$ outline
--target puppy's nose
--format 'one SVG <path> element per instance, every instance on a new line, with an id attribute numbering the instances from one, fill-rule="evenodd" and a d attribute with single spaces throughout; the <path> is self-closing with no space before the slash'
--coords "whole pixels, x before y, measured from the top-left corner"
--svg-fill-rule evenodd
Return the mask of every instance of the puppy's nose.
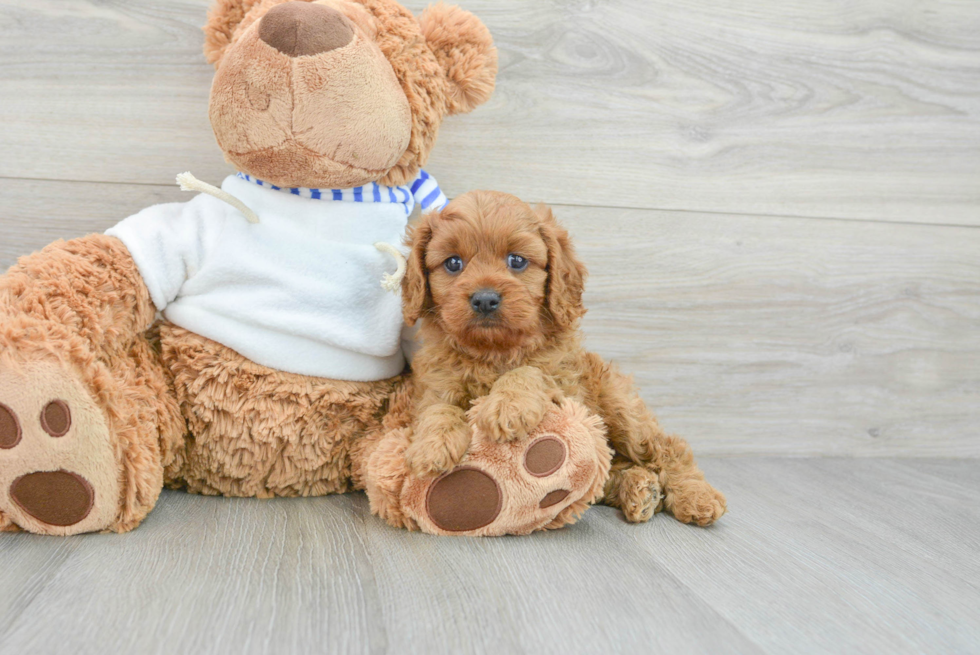
<path id="1" fill-rule="evenodd" d="M 490 315 L 498 309 L 501 301 L 501 297 L 499 293 L 493 290 L 483 289 L 474 293 L 470 298 L 470 304 L 473 310 L 482 315 Z"/>
<path id="2" fill-rule="evenodd" d="M 263 41 L 286 55 L 294 57 L 324 53 L 347 45 L 353 39 L 353 30 L 340 12 L 328 6 L 304 1 L 292 1 L 277 5 L 271 9 L 261 18 L 259 28 L 259 38 Z"/>

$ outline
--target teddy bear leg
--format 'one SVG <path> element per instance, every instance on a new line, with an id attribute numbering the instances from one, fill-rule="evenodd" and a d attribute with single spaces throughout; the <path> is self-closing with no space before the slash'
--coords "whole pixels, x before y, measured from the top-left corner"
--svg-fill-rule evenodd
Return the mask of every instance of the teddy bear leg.
<path id="1" fill-rule="evenodd" d="M 434 480 L 411 476 L 404 461 L 404 452 L 409 442 L 409 427 L 400 427 L 385 435 L 371 454 L 366 467 L 365 484 L 373 511 L 393 525 L 441 535 L 489 536 L 526 534 L 541 529 L 553 529 L 575 522 L 588 505 L 601 496 L 609 471 L 611 452 L 605 440 L 602 422 L 573 400 L 552 408 L 526 439 L 499 443 L 475 427 L 470 448 L 461 465 Z"/>
<path id="2" fill-rule="evenodd" d="M 245 497 L 314 496 L 346 492 L 352 489 L 352 452 L 367 433 L 379 432 L 390 394 L 404 378 L 367 382 L 340 381 L 279 371 L 255 363 L 227 347 L 165 321 L 160 327 L 164 363 L 173 376 L 176 395 L 190 435 L 180 455 L 181 468 L 168 475 L 168 484 L 178 485 L 192 493 Z"/>
<path id="3" fill-rule="evenodd" d="M 140 327 L 152 320 L 153 310 L 132 261 L 120 242 L 96 235 L 65 243 L 57 243 L 30 257 L 25 257 L 0 279 L 0 529 L 60 535 L 106 530 L 122 532 L 134 528 L 153 507 L 163 484 L 164 463 L 183 436 L 176 400 L 151 340 Z"/>

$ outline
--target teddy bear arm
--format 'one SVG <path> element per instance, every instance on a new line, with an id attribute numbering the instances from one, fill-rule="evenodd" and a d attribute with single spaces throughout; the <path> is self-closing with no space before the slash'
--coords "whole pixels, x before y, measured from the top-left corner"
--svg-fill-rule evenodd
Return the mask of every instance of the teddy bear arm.
<path id="1" fill-rule="evenodd" d="M 137 335 L 143 334 L 150 327 L 155 315 L 155 308 L 135 263 L 120 239 L 99 234 L 93 234 L 68 241 L 58 241 L 33 254 L 23 257 L 0 278 L 0 314 L 5 322 L 21 317 L 55 324 L 90 343 L 96 351 L 127 349 Z"/>

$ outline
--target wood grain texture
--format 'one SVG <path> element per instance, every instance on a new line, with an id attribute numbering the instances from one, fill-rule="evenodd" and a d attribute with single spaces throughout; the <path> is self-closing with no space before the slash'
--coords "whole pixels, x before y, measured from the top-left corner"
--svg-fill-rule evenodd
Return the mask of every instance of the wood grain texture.
<path id="1" fill-rule="evenodd" d="M 488 23 L 502 54 L 499 86 L 492 101 L 472 115 L 447 120 L 429 168 L 452 195 L 473 188 L 498 188 L 536 200 L 574 204 L 980 225 L 980 4 L 969 0 L 864 0 L 852 3 L 764 2 L 745 0 L 712 5 L 709 12 L 699 0 L 540 1 L 460 0 Z M 0 5 L 0 141 L 0 177 L 170 184 L 175 174 L 188 169 L 203 179 L 217 180 L 228 172 L 207 125 L 207 102 L 211 73 L 200 52 L 207 0 L 137 0 L 93 3 L 80 0 L 7 0 Z M 410 0 L 407 5 L 419 12 L 426 0 Z"/>
<path id="2" fill-rule="evenodd" d="M 686 436 L 700 453 L 713 454 L 980 456 L 980 231 L 976 228 L 555 206 L 556 215 L 567 224 L 591 273 L 586 296 L 588 346 L 632 373 L 666 428 Z M 9 201 L 0 250 L 0 267 L 53 240 L 106 229 L 126 215 L 154 202 L 188 199 L 177 187 L 0 180 L 0 195 Z"/>
<path id="3" fill-rule="evenodd" d="M 863 222 L 561 207 L 555 211 L 568 225 L 593 274 L 587 286 L 586 344 L 635 375 L 649 404 L 657 411 L 665 427 L 688 437 L 697 451 L 715 454 L 765 453 L 843 455 L 980 456 L 980 232 L 974 228 L 903 225 Z"/>
<path id="4" fill-rule="evenodd" d="M 929 461 L 924 472 L 911 461 L 743 458 L 702 462 L 711 480 L 728 493 L 731 511 L 708 530 L 685 526 L 662 514 L 645 525 L 627 525 L 614 509 L 593 507 L 579 524 L 563 530 L 518 538 L 478 539 L 432 537 L 395 530 L 369 515 L 363 495 L 268 501 L 198 497 L 168 491 L 145 523 L 131 534 L 52 538 L 13 533 L 0 536 L 0 653 L 49 652 L 171 652 L 231 654 L 282 652 L 383 653 L 582 653 L 611 652 L 760 653 L 965 653 L 980 650 L 980 587 L 975 553 L 980 535 L 976 461 Z"/>
<path id="5" fill-rule="evenodd" d="M 175 185 L 147 185 L 0 179 L 0 270 L 6 270 L 19 257 L 40 249 L 58 239 L 69 239 L 95 232 L 103 232 L 123 219 L 151 205 L 166 202 L 185 202 L 194 197 L 193 193 L 183 192 Z"/>

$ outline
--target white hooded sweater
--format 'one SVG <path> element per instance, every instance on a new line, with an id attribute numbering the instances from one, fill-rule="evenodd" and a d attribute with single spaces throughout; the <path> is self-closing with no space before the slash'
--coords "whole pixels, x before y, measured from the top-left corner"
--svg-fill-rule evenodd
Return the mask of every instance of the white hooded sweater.
<path id="1" fill-rule="evenodd" d="M 260 220 L 251 224 L 238 209 L 210 195 L 200 194 L 189 202 L 152 205 L 105 232 L 125 243 L 139 270 L 157 309 L 172 323 L 227 346 L 256 363 L 279 370 L 311 376 L 358 381 L 380 380 L 400 374 L 405 362 L 401 347 L 402 319 L 400 294 L 385 291 L 380 284 L 384 274 L 396 271 L 396 259 L 374 247 L 377 242 L 392 244 L 404 252 L 403 240 L 408 219 L 417 201 L 425 211 L 441 209 L 447 202 L 434 180 L 424 172 L 410 186 L 389 188 L 373 185 L 344 190 L 281 189 L 242 174 L 227 177 L 220 188 L 243 202 Z"/>

